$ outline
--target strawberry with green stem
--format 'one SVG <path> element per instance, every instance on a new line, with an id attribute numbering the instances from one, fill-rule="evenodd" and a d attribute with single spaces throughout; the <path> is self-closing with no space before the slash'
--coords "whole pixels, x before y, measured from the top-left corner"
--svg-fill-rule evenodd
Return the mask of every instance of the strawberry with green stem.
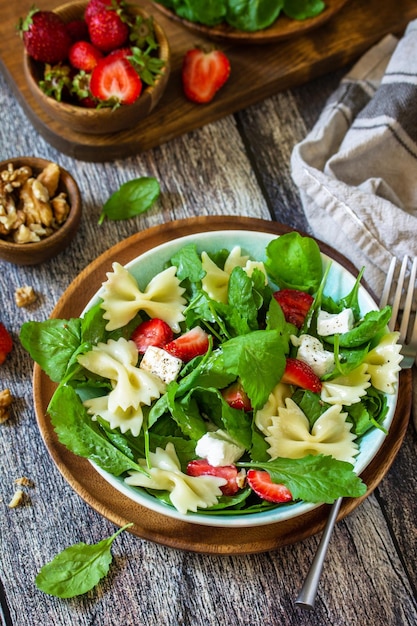
<path id="1" fill-rule="evenodd" d="M 22 38 L 27 54 L 37 61 L 45 63 L 54 64 L 64 61 L 67 57 L 72 40 L 61 17 L 52 11 L 43 11 L 33 7 L 24 19 L 20 19 L 17 28 Z"/>

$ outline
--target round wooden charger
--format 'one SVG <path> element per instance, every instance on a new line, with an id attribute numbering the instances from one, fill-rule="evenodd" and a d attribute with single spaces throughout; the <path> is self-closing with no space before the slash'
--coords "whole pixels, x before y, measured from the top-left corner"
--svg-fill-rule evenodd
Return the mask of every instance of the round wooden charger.
<path id="1" fill-rule="evenodd" d="M 265 29 L 253 32 L 240 31 L 225 23 L 221 23 L 214 26 L 208 26 L 190 21 L 180 17 L 176 13 L 164 6 L 156 2 L 154 3 L 156 8 L 161 12 L 170 18 L 180 23 L 187 28 L 200 34 L 210 39 L 218 41 L 226 41 L 238 44 L 267 44 L 287 40 L 307 33 L 315 29 L 329 21 L 332 17 L 338 13 L 347 2 L 347 0 L 326 0 L 326 7 L 322 13 L 315 17 L 302 20 L 291 19 L 282 14 L 278 18 L 271 26 Z"/>
<path id="2" fill-rule="evenodd" d="M 47 414 L 47 406 L 56 387 L 35 363 L 33 381 L 35 411 L 39 427 L 46 446 L 58 469 L 74 490 L 95 510 L 118 526 L 133 522 L 130 531 L 139 537 L 174 548 L 196 552 L 216 554 L 245 554 L 262 552 L 276 549 L 284 545 L 300 541 L 322 530 L 326 522 L 330 506 L 324 505 L 296 518 L 268 525 L 235 529 L 212 527 L 183 522 L 156 513 L 133 502 L 113 488 L 97 473 L 86 459 L 74 455 L 60 444 Z M 232 216 L 214 216 L 185 219 L 158 226 L 136 234 L 114 246 L 91 263 L 72 283 L 63 295 L 52 313 L 52 317 L 67 319 L 78 316 L 106 279 L 106 273 L 111 270 L 113 261 L 125 264 L 151 248 L 176 238 L 202 232 L 221 230 L 244 230 L 264 232 L 280 235 L 290 231 L 289 227 L 265 220 Z M 380 482 L 389 469 L 400 447 L 405 434 L 411 408 L 411 371 L 401 372 L 399 400 L 391 428 L 380 450 L 362 474 L 362 478 L 368 487 L 367 493 L 363 498 L 343 500 L 338 520 L 355 509 Z M 358 271 L 349 261 L 327 245 L 318 242 L 322 251 L 354 274 Z"/>

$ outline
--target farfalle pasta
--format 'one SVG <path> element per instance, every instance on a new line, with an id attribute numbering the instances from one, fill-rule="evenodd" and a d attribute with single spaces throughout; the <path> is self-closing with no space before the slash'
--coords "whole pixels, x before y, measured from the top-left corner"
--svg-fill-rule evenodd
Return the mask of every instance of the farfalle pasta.
<path id="1" fill-rule="evenodd" d="M 366 395 L 366 390 L 371 384 L 367 365 L 363 363 L 345 376 L 340 376 L 330 381 L 323 382 L 321 394 L 322 400 L 329 404 L 339 404 L 347 406 L 360 402 L 361 398 Z"/>
<path id="2" fill-rule="evenodd" d="M 96 420 L 98 416 L 108 422 L 111 429 L 119 428 L 122 433 L 130 432 L 135 437 L 139 436 L 143 422 L 143 415 L 142 404 L 136 407 L 130 406 L 125 410 L 117 406 L 111 410 L 109 408 L 109 396 L 107 395 L 83 401 L 84 405 L 87 409 L 88 414 L 91 415 L 93 420 Z"/>
<path id="3" fill-rule="evenodd" d="M 101 395 L 96 399 L 84 401 L 90 413 L 99 414 L 111 424 L 122 420 L 124 415 L 128 421 L 123 423 L 125 433 L 129 421 L 136 433 L 141 413 L 139 405 L 149 405 L 165 391 L 165 383 L 157 376 L 137 367 L 138 355 L 137 349 L 133 341 L 128 341 L 120 337 L 118 341 L 110 340 L 106 343 L 99 343 L 88 352 L 78 357 L 78 362 L 89 371 L 95 374 L 107 379 L 111 382 L 112 390 L 106 397 L 106 404 Z M 136 411 L 136 421 L 132 420 Z M 103 414 L 99 412 L 98 408 L 103 409 Z M 113 419 L 109 416 L 114 413 Z"/>
<path id="4" fill-rule="evenodd" d="M 394 393 L 398 379 L 398 373 L 401 369 L 400 364 L 403 358 L 400 353 L 401 347 L 397 342 L 399 337 L 399 332 L 392 332 L 386 334 L 377 346 L 370 351 L 366 356 L 364 361 L 367 365 L 367 370 L 370 375 L 371 384 L 377 389 L 385 393 L 391 394 Z"/>
<path id="5" fill-rule="evenodd" d="M 194 477 L 183 473 L 173 443 L 169 442 L 165 449 L 157 448 L 155 452 L 149 454 L 151 467 L 147 469 L 149 476 L 140 472 L 131 471 L 125 481 L 128 485 L 145 487 L 151 489 L 169 491 L 171 502 L 180 513 L 184 514 L 189 511 L 196 512 L 198 508 L 207 508 L 216 504 L 218 499 L 222 494 L 220 487 L 226 483 L 226 479 L 213 476 L 202 476 Z M 141 459 L 139 463 L 145 467 L 145 462 Z"/>
<path id="6" fill-rule="evenodd" d="M 281 382 L 276 385 L 263 408 L 255 412 L 255 424 L 257 427 L 264 435 L 268 434 L 268 430 L 272 423 L 272 418 L 278 414 L 278 409 L 285 406 L 285 399 L 291 396 L 291 386 Z"/>
<path id="7" fill-rule="evenodd" d="M 308 420 L 303 412 L 291 398 L 286 398 L 286 406 L 278 409 L 278 415 L 271 417 L 272 424 L 268 429 L 266 440 L 269 444 L 268 452 L 272 459 L 280 457 L 295 459 L 318 454 L 329 455 L 338 460 L 353 463 L 358 450 L 355 440 L 356 436 L 351 432 L 352 424 L 346 421 L 347 413 L 343 412 L 341 405 L 333 405 L 322 414 L 315 422 L 310 433 Z"/>
<path id="8" fill-rule="evenodd" d="M 183 298 L 184 288 L 180 287 L 180 282 L 176 275 L 176 267 L 172 266 L 157 274 L 149 283 L 142 293 L 135 279 L 125 267 L 116 262 L 112 264 L 113 272 L 107 274 L 107 281 L 103 284 L 102 301 L 102 307 L 105 311 L 103 318 L 108 321 L 106 330 L 114 330 L 122 327 L 132 320 L 139 311 L 143 311 L 150 317 L 156 317 L 163 320 L 176 332 L 180 332 L 180 324 L 184 319 L 183 312 L 187 301 Z"/>
<path id="9" fill-rule="evenodd" d="M 202 281 L 202 285 L 209 297 L 218 302 L 226 303 L 228 296 L 228 286 L 230 275 L 235 267 L 241 267 L 250 277 L 256 267 L 265 274 L 265 285 L 267 280 L 264 264 L 260 262 L 251 261 L 248 256 L 242 255 L 240 246 L 235 246 L 230 253 L 227 258 L 224 265 L 224 269 L 219 268 L 211 259 L 206 252 L 202 252 L 201 257 L 203 269 L 206 273 Z"/>

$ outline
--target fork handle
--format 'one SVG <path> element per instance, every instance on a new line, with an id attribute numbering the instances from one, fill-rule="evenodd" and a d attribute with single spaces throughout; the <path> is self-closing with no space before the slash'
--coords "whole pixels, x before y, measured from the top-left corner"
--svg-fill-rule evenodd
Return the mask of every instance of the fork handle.
<path id="1" fill-rule="evenodd" d="M 335 525 L 342 501 L 342 498 L 338 498 L 333 504 L 315 556 L 307 576 L 298 596 L 295 601 L 296 605 L 304 609 L 310 610 L 314 609 L 315 600 L 323 566 L 332 532 Z"/>

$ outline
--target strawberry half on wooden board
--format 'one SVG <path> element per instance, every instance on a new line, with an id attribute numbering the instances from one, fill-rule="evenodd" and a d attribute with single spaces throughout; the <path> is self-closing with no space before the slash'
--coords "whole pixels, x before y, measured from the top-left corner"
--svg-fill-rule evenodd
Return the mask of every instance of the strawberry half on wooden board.
<path id="1" fill-rule="evenodd" d="M 195 48 L 186 52 L 183 59 L 182 74 L 182 81 L 184 93 L 187 99 L 196 103 L 208 103 L 213 99 L 219 89 L 225 84 L 229 77 L 230 73 L 230 62 L 224 52 L 216 49 L 207 52 L 200 48 Z"/>

